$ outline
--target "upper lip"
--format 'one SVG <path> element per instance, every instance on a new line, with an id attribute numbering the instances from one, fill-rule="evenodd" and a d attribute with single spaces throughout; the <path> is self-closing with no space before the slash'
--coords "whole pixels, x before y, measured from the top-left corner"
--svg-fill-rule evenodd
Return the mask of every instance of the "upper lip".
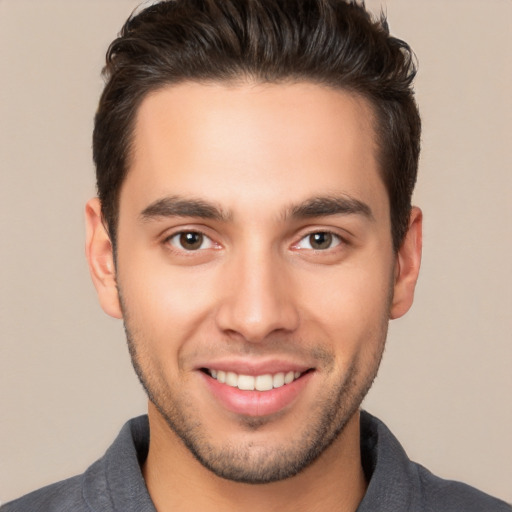
<path id="1" fill-rule="evenodd" d="M 311 365 L 280 359 L 257 360 L 239 359 L 220 359 L 206 362 L 197 366 L 198 370 L 203 369 L 218 370 L 246 375 L 255 376 L 266 374 L 275 374 L 283 372 L 286 373 L 290 371 L 298 372 L 302 373 L 313 368 Z"/>

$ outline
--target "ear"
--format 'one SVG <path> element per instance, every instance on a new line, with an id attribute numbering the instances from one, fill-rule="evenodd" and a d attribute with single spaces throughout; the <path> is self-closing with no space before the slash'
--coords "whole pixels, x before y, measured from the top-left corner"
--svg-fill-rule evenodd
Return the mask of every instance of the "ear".
<path id="1" fill-rule="evenodd" d="M 98 295 L 99 301 L 102 308 L 107 314 L 115 318 L 122 318 L 122 313 L 119 300 L 116 278 L 113 249 L 109 235 L 102 221 L 101 208 L 101 204 L 99 198 L 93 198 L 86 205 L 85 211 L 86 221 L 86 255 L 91 276 Z"/>
<path id="2" fill-rule="evenodd" d="M 410 215 L 408 231 L 396 256 L 394 290 L 393 299 L 390 312 L 390 318 L 395 319 L 404 315 L 410 308 L 413 302 L 415 288 L 420 268 L 422 248 L 422 213 L 419 208 L 413 207 Z"/>

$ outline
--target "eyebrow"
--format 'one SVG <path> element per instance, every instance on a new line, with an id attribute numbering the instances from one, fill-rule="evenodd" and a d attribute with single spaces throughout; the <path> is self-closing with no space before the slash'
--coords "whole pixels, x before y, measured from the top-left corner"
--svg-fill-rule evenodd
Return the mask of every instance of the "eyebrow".
<path id="1" fill-rule="evenodd" d="M 160 218 L 173 217 L 192 217 L 226 222 L 233 218 L 231 214 L 225 211 L 219 206 L 201 199 L 185 198 L 178 196 L 167 196 L 154 201 L 140 213 L 139 218 L 144 222 Z M 320 196 L 311 198 L 299 204 L 290 206 L 285 210 L 283 218 L 304 219 L 326 216 L 341 215 L 361 215 L 371 220 L 375 220 L 370 207 L 366 203 L 346 195 L 341 196 Z"/>
<path id="2" fill-rule="evenodd" d="M 310 198 L 304 202 L 289 208 L 285 213 L 285 217 L 291 217 L 297 219 L 312 218 L 317 217 L 337 215 L 360 215 L 374 222 L 375 218 L 370 207 L 365 203 L 357 199 L 351 197 L 347 195 L 342 196 L 322 196 Z"/>
<path id="3" fill-rule="evenodd" d="M 177 196 L 169 196 L 158 199 L 148 206 L 140 213 L 139 218 L 143 221 L 148 221 L 159 218 L 172 217 L 192 217 L 222 221 L 227 221 L 230 216 L 225 213 L 222 208 L 211 203 L 200 199 L 187 199 Z"/>

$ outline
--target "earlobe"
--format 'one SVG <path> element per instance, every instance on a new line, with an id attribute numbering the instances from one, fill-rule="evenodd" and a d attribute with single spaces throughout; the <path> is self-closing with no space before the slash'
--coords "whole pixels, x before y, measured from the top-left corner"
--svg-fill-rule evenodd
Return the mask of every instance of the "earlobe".
<path id="1" fill-rule="evenodd" d="M 421 260 L 422 246 L 422 213 L 419 208 L 413 207 L 411 211 L 408 230 L 404 240 L 396 256 L 396 264 L 393 299 L 390 311 L 390 318 L 395 319 L 404 315 L 410 308 L 413 302 L 415 286 L 418 278 Z"/>
<path id="2" fill-rule="evenodd" d="M 86 223 L 86 255 L 91 276 L 98 295 L 99 302 L 103 310 L 109 315 L 115 318 L 122 318 L 122 313 L 119 301 L 116 278 L 116 273 L 113 250 L 112 244 L 108 233 L 102 221 L 101 210 L 101 204 L 98 198 L 92 198 L 86 205 L 85 211 Z"/>

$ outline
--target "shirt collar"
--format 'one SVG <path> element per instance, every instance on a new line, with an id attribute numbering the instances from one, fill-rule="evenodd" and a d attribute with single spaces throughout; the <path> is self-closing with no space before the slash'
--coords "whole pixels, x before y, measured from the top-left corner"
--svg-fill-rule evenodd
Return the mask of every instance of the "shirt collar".
<path id="1" fill-rule="evenodd" d="M 114 511 L 133 512 L 156 512 L 150 497 L 141 472 L 141 467 L 147 456 L 149 444 L 149 424 L 147 416 L 141 416 L 131 420 L 125 424 L 114 442 L 102 458 L 90 467 L 84 475 L 83 496 L 90 509 L 95 512 L 110 512 Z"/>
<path id="2" fill-rule="evenodd" d="M 109 512 L 120 510 L 124 512 L 156 512 L 143 478 L 141 468 L 147 456 L 149 444 L 149 423 L 146 415 L 131 420 L 125 424 L 117 438 L 102 458 L 90 467 L 84 475 L 83 496 L 91 510 L 95 512 Z M 382 422 L 367 412 L 361 411 L 361 451 L 363 468 L 368 482 L 367 491 L 356 512 L 369 512 L 377 510 L 381 512 L 400 512 L 417 509 L 414 489 L 420 488 L 419 478 L 401 445 Z"/>

